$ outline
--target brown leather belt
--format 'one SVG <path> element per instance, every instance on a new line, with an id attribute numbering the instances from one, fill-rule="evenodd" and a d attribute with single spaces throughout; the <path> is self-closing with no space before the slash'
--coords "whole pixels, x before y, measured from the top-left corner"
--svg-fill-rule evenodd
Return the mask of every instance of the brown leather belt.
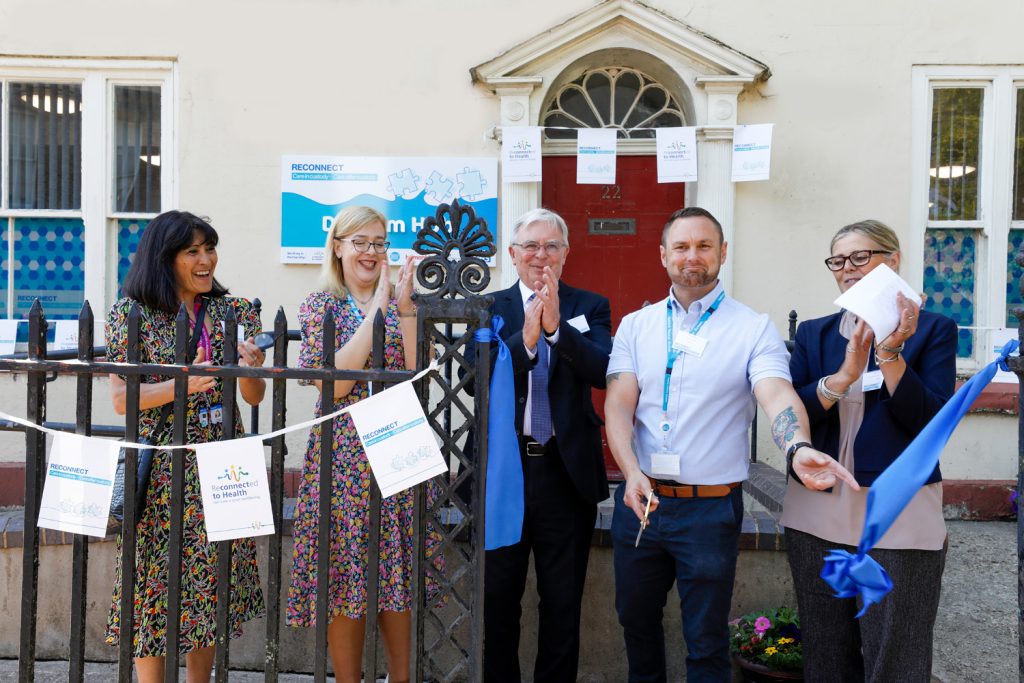
<path id="1" fill-rule="evenodd" d="M 648 477 L 652 485 L 654 491 L 657 495 L 672 498 L 716 498 L 728 496 L 733 490 L 740 486 L 741 482 L 717 485 L 668 484 Z"/>

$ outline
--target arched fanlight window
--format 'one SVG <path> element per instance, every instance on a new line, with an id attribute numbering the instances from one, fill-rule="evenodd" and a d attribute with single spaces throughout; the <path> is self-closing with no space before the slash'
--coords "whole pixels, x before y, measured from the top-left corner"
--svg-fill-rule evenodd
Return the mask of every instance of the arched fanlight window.
<path id="1" fill-rule="evenodd" d="M 683 112 L 677 101 L 665 87 L 637 69 L 613 67 L 590 69 L 575 80 L 562 86 L 552 100 L 542 120 L 544 126 L 571 128 L 617 128 L 619 138 L 655 138 L 655 132 L 651 128 L 681 126 L 686 125 Z M 546 139 L 575 139 L 575 131 L 547 128 L 545 132 Z"/>

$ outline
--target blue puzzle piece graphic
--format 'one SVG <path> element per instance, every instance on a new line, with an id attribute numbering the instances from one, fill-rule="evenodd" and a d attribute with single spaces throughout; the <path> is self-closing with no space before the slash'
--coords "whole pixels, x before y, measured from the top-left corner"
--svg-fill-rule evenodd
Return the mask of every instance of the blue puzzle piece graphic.
<path id="1" fill-rule="evenodd" d="M 486 181 L 482 176 L 478 169 L 472 169 L 466 166 L 461 173 L 456 174 L 457 179 L 461 186 L 460 193 L 461 196 L 471 201 L 483 194 Z"/>
<path id="2" fill-rule="evenodd" d="M 389 189 L 396 197 L 415 194 L 418 190 L 418 184 L 421 178 L 415 174 L 411 168 L 407 168 L 399 173 L 393 173 L 388 175 L 390 183 Z"/>
<path id="3" fill-rule="evenodd" d="M 436 170 L 431 173 L 425 184 L 425 193 L 433 198 L 436 202 L 443 202 L 451 195 L 454 183 Z"/>

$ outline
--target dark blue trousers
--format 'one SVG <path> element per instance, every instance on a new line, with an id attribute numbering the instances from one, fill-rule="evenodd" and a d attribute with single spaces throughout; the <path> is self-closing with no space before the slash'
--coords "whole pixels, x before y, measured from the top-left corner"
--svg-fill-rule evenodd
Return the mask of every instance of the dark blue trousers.
<path id="1" fill-rule="evenodd" d="M 720 498 L 659 498 L 659 507 L 650 515 L 649 524 L 636 548 L 634 544 L 640 521 L 623 502 L 624 485 L 617 488 L 612 526 L 617 614 L 624 631 L 629 667 L 629 683 L 662 683 L 666 681 L 665 643 L 662 618 L 668 592 L 675 580 L 679 594 L 683 631 L 687 649 L 686 670 L 688 682 L 730 682 L 731 678 L 728 632 L 728 619 L 734 582 L 742 515 L 742 490 L 739 486 L 728 496 Z"/>

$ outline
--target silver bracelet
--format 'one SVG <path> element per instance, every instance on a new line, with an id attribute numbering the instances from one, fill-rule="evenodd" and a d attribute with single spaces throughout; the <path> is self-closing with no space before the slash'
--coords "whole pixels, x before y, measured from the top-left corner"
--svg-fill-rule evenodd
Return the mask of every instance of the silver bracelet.
<path id="1" fill-rule="evenodd" d="M 889 358 L 880 358 L 876 350 L 874 355 L 874 359 L 876 363 L 880 366 L 889 363 L 895 362 L 900 359 L 900 355 L 898 352 L 893 356 Z"/>
<path id="2" fill-rule="evenodd" d="M 877 349 L 890 353 L 895 354 L 899 354 L 904 350 L 905 346 L 905 342 L 896 347 L 889 347 L 885 345 L 880 343 L 877 345 Z"/>
<path id="3" fill-rule="evenodd" d="M 839 393 L 833 391 L 826 386 L 826 381 L 831 375 L 821 377 L 816 387 L 823 397 L 832 402 L 837 402 L 847 397 L 850 390 L 848 386 L 843 392 Z"/>

